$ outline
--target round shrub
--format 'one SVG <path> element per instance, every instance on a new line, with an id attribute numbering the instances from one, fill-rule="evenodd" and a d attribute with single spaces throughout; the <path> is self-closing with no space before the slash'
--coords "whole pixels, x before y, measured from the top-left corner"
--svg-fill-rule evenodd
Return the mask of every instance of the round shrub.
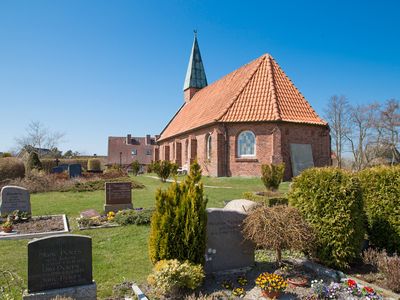
<path id="1" fill-rule="evenodd" d="M 362 170 L 358 175 L 363 191 L 364 207 L 368 220 L 368 234 L 370 242 L 375 246 L 379 248 L 384 249 L 391 253 L 395 252 L 400 253 L 400 166 L 393 167 L 385 166 L 379 166 L 373 168 Z"/>
<path id="2" fill-rule="evenodd" d="M 28 157 L 27 164 L 27 170 L 30 171 L 36 169 L 36 170 L 40 170 L 42 169 L 42 165 L 38 155 L 36 152 L 31 152 Z"/>
<path id="3" fill-rule="evenodd" d="M 132 173 L 135 177 L 136 176 L 139 174 L 140 168 L 140 164 L 138 160 L 136 160 L 132 162 L 131 167 Z"/>
<path id="4" fill-rule="evenodd" d="M 297 208 L 314 229 L 317 236 L 317 256 L 325 265 L 341 268 L 347 268 L 352 261 L 359 256 L 365 232 L 362 195 L 359 180 L 347 172 L 339 169 L 331 168 L 312 168 L 304 171 L 294 179 L 289 195 L 289 203 Z"/>
<path id="5" fill-rule="evenodd" d="M 148 282 L 154 289 L 157 296 L 170 296 L 174 299 L 179 299 L 181 295 L 181 291 L 184 289 L 189 289 L 193 290 L 200 286 L 204 278 L 204 272 L 201 265 L 192 264 L 187 261 L 183 262 L 182 263 L 175 259 L 171 260 L 162 260 L 156 263 L 154 267 L 153 273 L 148 276 Z"/>
<path id="6" fill-rule="evenodd" d="M 0 158 L 0 181 L 4 180 L 9 179 L 23 178 L 25 175 L 25 167 L 23 163 L 20 159 L 12 157 L 7 157 L 5 158 Z"/>
<path id="7" fill-rule="evenodd" d="M 90 171 L 101 171 L 101 161 L 98 159 L 96 159 L 92 158 L 94 159 L 89 159 L 87 163 L 87 170 Z"/>

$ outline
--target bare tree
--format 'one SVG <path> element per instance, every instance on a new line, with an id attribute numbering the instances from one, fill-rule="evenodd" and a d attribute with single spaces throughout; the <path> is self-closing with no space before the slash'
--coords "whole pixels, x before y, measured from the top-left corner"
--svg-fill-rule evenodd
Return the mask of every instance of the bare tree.
<path id="1" fill-rule="evenodd" d="M 370 149 L 376 145 L 376 135 L 372 134 L 376 126 L 376 122 L 379 104 L 373 103 L 375 104 L 363 105 L 358 105 L 354 107 L 350 107 L 350 118 L 351 130 L 346 135 L 346 137 L 349 142 L 354 159 L 354 168 L 359 171 L 367 166 L 374 157 L 372 157 Z"/>
<path id="2" fill-rule="evenodd" d="M 349 109 L 349 105 L 347 100 L 345 96 L 341 95 L 341 96 L 334 95 L 328 100 L 328 105 L 325 111 L 325 117 L 329 124 L 333 140 L 334 150 L 336 154 L 339 168 L 343 167 L 342 166 L 342 156 L 344 145 L 346 141 L 346 135 L 349 135 L 350 129 L 349 121 L 350 119 Z"/>
<path id="3" fill-rule="evenodd" d="M 391 99 L 386 101 L 385 105 L 380 112 L 380 117 L 377 126 L 379 129 L 381 139 L 381 143 L 382 143 L 390 149 L 391 157 L 391 164 L 393 164 L 400 159 L 398 150 L 399 146 L 399 140 L 400 118 L 400 102 L 395 99 Z"/>
<path id="4" fill-rule="evenodd" d="M 55 149 L 62 140 L 65 134 L 58 132 L 52 132 L 47 128 L 39 121 L 31 121 L 26 129 L 26 135 L 15 139 L 16 141 L 18 149 L 21 150 L 27 147 L 42 149 L 43 148 L 50 149 Z M 42 153 L 38 153 L 39 155 Z"/>

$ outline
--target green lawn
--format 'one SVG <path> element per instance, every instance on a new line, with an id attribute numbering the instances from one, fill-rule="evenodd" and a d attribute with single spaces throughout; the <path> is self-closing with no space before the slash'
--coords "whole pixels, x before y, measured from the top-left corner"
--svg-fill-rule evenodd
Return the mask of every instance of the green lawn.
<path id="1" fill-rule="evenodd" d="M 103 298 L 110 296 L 114 285 L 126 280 L 132 280 L 139 283 L 144 282 L 152 267 L 147 254 L 147 245 L 149 226 L 129 226 L 114 228 L 78 231 L 75 218 L 79 216 L 79 212 L 91 208 L 102 211 L 104 202 L 104 191 L 97 191 L 93 192 L 56 192 L 35 194 L 31 194 L 32 215 L 59 214 L 67 214 L 72 232 L 92 237 L 93 247 L 93 264 L 94 278 L 98 286 L 98 297 Z M 259 178 L 218 178 L 202 177 L 205 185 L 225 187 L 231 188 L 205 188 L 205 193 L 209 200 L 208 207 L 223 207 L 225 200 L 242 198 L 243 192 L 261 190 L 265 189 Z M 18 241 L 0 241 L 0 250 L 1 254 L 0 267 L 17 273 L 26 283 L 27 277 L 27 239 Z M 170 183 L 163 183 L 158 180 L 144 176 L 138 176 L 136 180 L 144 184 L 146 188 L 132 191 L 133 203 L 134 207 L 154 207 L 155 193 L 158 188 L 167 188 Z M 283 192 L 288 190 L 288 183 L 283 183 L 280 188 Z M 179 180 L 184 179 L 180 176 Z"/>

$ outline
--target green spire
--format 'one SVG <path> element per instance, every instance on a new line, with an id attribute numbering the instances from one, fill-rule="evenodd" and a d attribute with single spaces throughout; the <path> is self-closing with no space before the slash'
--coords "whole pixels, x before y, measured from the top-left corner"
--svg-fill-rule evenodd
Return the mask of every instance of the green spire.
<path id="1" fill-rule="evenodd" d="M 184 84 L 183 90 L 190 88 L 196 88 L 200 89 L 207 86 L 207 81 L 205 72 L 200 52 L 197 39 L 197 31 L 194 31 L 194 39 L 191 53 L 188 66 Z"/>

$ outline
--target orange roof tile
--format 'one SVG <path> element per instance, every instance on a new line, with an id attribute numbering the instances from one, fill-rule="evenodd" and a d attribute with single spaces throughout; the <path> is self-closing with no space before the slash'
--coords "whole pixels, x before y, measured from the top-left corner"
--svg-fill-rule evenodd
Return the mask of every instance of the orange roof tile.
<path id="1" fill-rule="evenodd" d="M 159 140 L 166 139 L 202 126 L 217 122 L 243 122 L 266 121 L 282 121 L 323 125 L 328 124 L 320 118 L 307 101 L 297 89 L 275 61 L 268 53 L 256 59 L 197 92 L 189 102 L 183 105 L 163 131 Z"/>

